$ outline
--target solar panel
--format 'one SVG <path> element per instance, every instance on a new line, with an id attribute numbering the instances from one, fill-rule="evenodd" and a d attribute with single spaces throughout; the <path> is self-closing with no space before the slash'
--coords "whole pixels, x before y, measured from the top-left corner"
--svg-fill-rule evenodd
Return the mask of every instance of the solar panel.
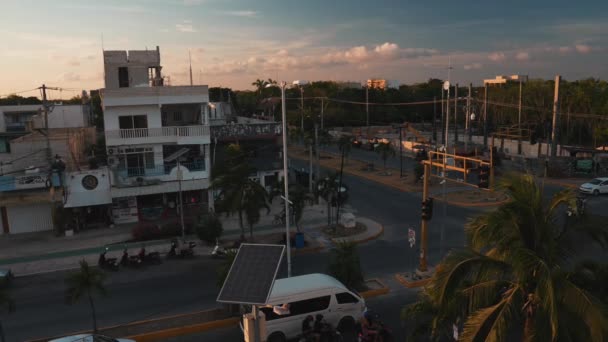
<path id="1" fill-rule="evenodd" d="M 218 302 L 258 305 L 266 304 L 272 288 L 283 254 L 285 246 L 281 245 L 259 244 L 241 244 L 233 263 L 217 299 Z"/>

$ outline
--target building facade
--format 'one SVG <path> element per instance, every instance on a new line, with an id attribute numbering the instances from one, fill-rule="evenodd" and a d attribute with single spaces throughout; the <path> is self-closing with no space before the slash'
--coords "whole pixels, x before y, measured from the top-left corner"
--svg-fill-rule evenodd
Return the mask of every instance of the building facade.
<path id="1" fill-rule="evenodd" d="M 179 200 L 178 189 L 182 189 L 184 202 L 184 214 L 196 216 L 198 210 L 205 210 L 209 202 L 209 173 L 210 159 L 209 98 L 207 86 L 166 86 L 161 71 L 159 47 L 151 51 L 104 51 L 105 89 L 101 90 L 102 105 L 104 113 L 106 148 L 110 176 L 113 222 L 118 224 L 146 220 L 168 219 L 178 216 Z"/>

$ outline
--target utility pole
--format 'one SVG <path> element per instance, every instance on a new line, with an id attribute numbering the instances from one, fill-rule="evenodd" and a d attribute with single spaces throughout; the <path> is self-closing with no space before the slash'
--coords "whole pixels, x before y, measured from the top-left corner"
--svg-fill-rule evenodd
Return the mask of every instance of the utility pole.
<path id="1" fill-rule="evenodd" d="M 442 132 L 441 136 L 441 140 L 442 142 L 445 141 L 445 133 L 444 114 L 444 91 L 442 87 L 441 94 L 441 132 Z"/>
<path id="2" fill-rule="evenodd" d="M 324 98 L 321 98 L 321 130 L 325 129 L 324 128 Z"/>
<path id="3" fill-rule="evenodd" d="M 484 82 L 484 110 L 483 117 L 484 121 L 483 132 L 483 140 L 484 148 L 487 148 L 488 132 L 488 119 L 487 115 L 488 97 L 488 87 L 487 83 Z"/>
<path id="4" fill-rule="evenodd" d="M 445 153 L 448 153 L 449 141 L 449 128 L 450 108 L 450 89 L 449 82 L 448 82 L 446 103 L 447 104 L 446 109 L 445 132 L 446 130 L 445 141 Z"/>
<path id="5" fill-rule="evenodd" d="M 189 49 L 189 70 L 190 82 L 190 86 L 193 86 L 193 79 L 192 70 L 191 53 Z M 220 87 L 220 91 L 221 93 L 221 89 Z"/>
<path id="6" fill-rule="evenodd" d="M 320 178 L 320 152 L 319 148 L 318 129 L 318 125 L 315 119 L 314 128 L 315 145 L 316 157 L 316 171 L 315 190 L 317 189 L 317 185 Z M 312 191 L 311 189 L 311 193 L 313 193 Z M 317 199 L 318 201 L 318 196 Z"/>
<path id="7" fill-rule="evenodd" d="M 303 138 L 304 130 L 304 99 L 303 94 L 304 96 L 304 90 L 303 86 L 300 86 L 301 96 L 301 134 Z"/>
<path id="8" fill-rule="evenodd" d="M 470 83 L 468 87 L 467 106 L 465 122 L 465 134 L 466 136 L 464 140 L 465 142 L 465 149 L 468 153 L 468 141 L 469 143 L 471 137 L 470 130 L 471 122 L 470 124 L 471 108 L 471 96 L 472 84 Z"/>
<path id="9" fill-rule="evenodd" d="M 432 139 L 435 143 L 437 140 L 436 119 L 436 96 L 434 96 L 433 101 L 433 120 L 432 131 L 433 129 L 432 135 Z"/>
<path id="10" fill-rule="evenodd" d="M 557 152 L 557 143 L 558 135 L 557 131 L 558 127 L 557 128 L 558 118 L 559 92 L 559 88 L 561 79 L 561 75 L 555 75 L 555 87 L 554 92 L 553 111 L 552 129 L 551 136 L 551 157 L 554 158 Z"/>
<path id="11" fill-rule="evenodd" d="M 521 77 L 517 77 L 519 78 L 519 89 L 518 120 L 518 155 L 521 155 L 522 151 L 522 144 L 521 139 L 522 133 L 521 126 L 522 106 L 522 90 L 523 86 L 522 79 Z"/>
<path id="12" fill-rule="evenodd" d="M 50 170 L 51 170 L 49 174 L 52 180 L 52 156 L 50 142 L 50 136 L 48 120 L 48 110 L 49 106 L 47 102 L 47 97 L 46 90 L 47 88 L 44 83 L 42 86 L 42 97 L 44 115 L 44 119 L 46 138 L 46 155 Z"/>
<path id="13" fill-rule="evenodd" d="M 454 115 L 455 123 L 454 125 L 455 133 L 454 141 L 455 145 L 455 149 L 458 144 L 458 129 L 457 124 L 458 124 L 457 120 L 458 106 L 458 82 L 455 86 L 454 105 L 455 106 L 454 111 Z"/>
<path id="14" fill-rule="evenodd" d="M 428 221 L 425 219 L 421 219 L 421 239 L 420 254 L 419 271 L 424 272 L 428 271 L 427 262 L 427 227 Z M 430 172 L 430 165 L 426 163 L 423 163 L 424 170 L 423 183 L 423 201 L 426 201 L 428 197 L 428 191 Z M 443 172 L 445 173 L 445 169 Z"/>
<path id="15" fill-rule="evenodd" d="M 369 83 L 366 87 L 366 117 L 367 135 L 368 140 L 369 138 L 370 131 L 369 112 Z"/>

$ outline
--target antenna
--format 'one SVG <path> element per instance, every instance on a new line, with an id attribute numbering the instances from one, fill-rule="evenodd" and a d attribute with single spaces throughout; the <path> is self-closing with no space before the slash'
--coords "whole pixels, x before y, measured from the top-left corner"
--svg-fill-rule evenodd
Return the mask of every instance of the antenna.
<path id="1" fill-rule="evenodd" d="M 193 86 L 193 81 L 192 70 L 191 53 L 191 52 L 189 49 L 189 68 L 190 82 L 190 86 Z"/>

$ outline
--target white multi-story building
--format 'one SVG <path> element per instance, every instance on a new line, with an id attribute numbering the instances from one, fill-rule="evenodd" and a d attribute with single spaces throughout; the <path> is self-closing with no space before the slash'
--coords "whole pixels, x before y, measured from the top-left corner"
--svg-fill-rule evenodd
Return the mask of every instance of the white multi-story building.
<path id="1" fill-rule="evenodd" d="M 207 86 L 166 86 L 161 72 L 159 47 L 155 50 L 135 51 L 104 51 L 105 87 L 101 92 L 104 118 L 107 158 L 111 171 L 112 214 L 115 223 L 133 222 L 141 219 L 154 220 L 176 216 L 179 202 L 178 191 L 181 185 L 186 213 L 205 209 L 209 202 L 209 148 L 210 140 L 209 117 L 209 98 Z M 178 164 L 181 171 L 181 182 L 178 181 Z"/>

